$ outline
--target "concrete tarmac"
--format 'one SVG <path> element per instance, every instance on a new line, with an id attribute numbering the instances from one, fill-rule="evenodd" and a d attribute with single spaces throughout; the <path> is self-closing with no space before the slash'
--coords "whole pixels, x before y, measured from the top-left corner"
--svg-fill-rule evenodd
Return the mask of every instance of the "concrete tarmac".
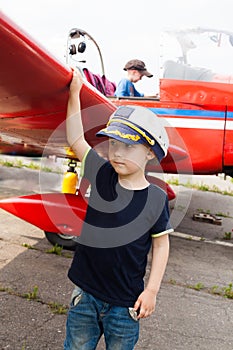
<path id="1" fill-rule="evenodd" d="M 135 350 L 233 350 L 233 300 L 225 296 L 233 296 L 233 239 L 226 241 L 223 235 L 233 229 L 233 197 L 216 193 L 193 190 L 180 186 L 173 186 L 179 195 L 177 202 L 171 203 L 172 220 L 176 225 L 175 234 L 171 236 L 171 248 L 169 261 L 158 298 L 156 310 L 150 318 L 142 320 L 140 338 Z M 1 323 L 0 332 L 0 350 L 62 350 L 65 333 L 66 311 L 73 287 L 67 276 L 73 253 L 63 249 L 61 256 L 48 252 L 52 247 L 41 230 L 5 212 L 0 209 L 0 297 L 1 301 L 0 316 Z M 20 188 L 16 186 L 17 181 L 11 181 L 8 169 L 0 167 L 0 198 L 30 193 L 39 189 L 34 187 L 38 179 L 38 172 L 20 169 L 14 172 L 15 179 L 25 179 L 27 184 L 20 183 Z M 222 225 L 218 226 L 209 223 L 192 221 L 192 214 L 198 210 L 204 210 L 216 214 L 222 212 Z M 50 175 L 47 184 L 58 184 L 57 175 Z M 97 350 L 105 350 L 104 342 L 102 338 Z M 149 255 L 148 272 L 150 265 Z"/>

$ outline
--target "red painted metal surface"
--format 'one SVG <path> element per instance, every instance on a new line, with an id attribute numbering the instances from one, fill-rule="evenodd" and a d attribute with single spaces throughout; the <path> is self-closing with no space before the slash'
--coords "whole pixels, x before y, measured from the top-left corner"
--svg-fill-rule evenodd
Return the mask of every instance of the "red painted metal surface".
<path id="1" fill-rule="evenodd" d="M 169 201 L 175 199 L 176 195 L 174 191 L 173 190 L 170 185 L 161 179 L 153 176 L 147 175 L 146 177 L 147 179 L 150 183 L 155 185 L 161 188 L 161 189 L 167 193 L 168 199 Z"/>
<path id="2" fill-rule="evenodd" d="M 160 97 L 161 101 L 165 101 L 185 103 L 189 104 L 198 105 L 198 106 L 203 105 L 206 107 L 214 106 L 215 110 L 219 105 L 221 109 L 223 106 L 227 106 L 233 108 L 233 84 L 220 83 L 212 82 L 208 82 L 188 80 L 161 79 L 160 84 Z"/>
<path id="3" fill-rule="evenodd" d="M 82 115 L 86 138 L 91 145 L 95 146 L 100 140 L 95 137 L 95 132 L 105 125 L 111 113 L 120 105 L 139 105 L 153 110 L 164 122 L 168 132 L 171 144 L 168 155 L 159 167 L 152 164 L 148 167 L 148 171 L 178 173 L 211 174 L 222 173 L 227 166 L 233 174 L 233 120 L 232 116 L 233 106 L 233 85 L 226 84 L 162 79 L 160 87 L 160 100 L 152 99 L 121 99 L 107 98 L 85 81 L 81 94 Z M 65 66 L 39 45 L 0 11 L 0 153 L 31 155 L 39 156 L 50 154 L 67 157 L 65 127 L 66 108 L 68 97 L 69 85 L 72 75 L 71 69 Z M 75 195 L 53 194 L 40 194 L 4 200 L 0 201 L 0 207 L 39 227 L 45 231 L 62 233 L 72 235 L 79 235 L 86 209 L 86 202 L 80 197 Z M 171 200 L 175 194 L 168 186 L 163 184 Z"/>
<path id="4" fill-rule="evenodd" d="M 37 194 L 26 196 L 10 198 L 0 200 L 0 208 L 36 226 L 42 230 L 47 232 L 60 233 L 75 236 L 79 236 L 82 228 L 83 222 L 85 218 L 88 200 L 80 195 L 56 193 L 48 193 L 44 194 Z M 148 175 L 148 181 L 155 184 L 163 189 L 168 195 L 168 199 L 171 200 L 175 198 L 175 194 L 171 187 L 162 180 Z"/>
<path id="5" fill-rule="evenodd" d="M 68 89 L 72 75 L 72 71 L 40 46 L 9 19 L 0 12 L 0 35 L 1 39 L 0 48 L 0 127 L 1 134 L 0 141 L 0 149 L 1 153 L 9 153 L 11 146 L 13 154 L 18 149 L 18 154 L 23 153 L 42 155 L 46 146 L 49 153 L 66 156 L 65 146 L 67 146 L 65 132 L 65 119 L 68 96 Z M 82 114 L 84 122 L 86 136 L 92 145 L 95 143 L 95 132 L 101 127 L 105 125 L 109 116 L 116 108 L 104 95 L 93 89 L 91 85 L 85 83 L 81 93 Z M 24 144 L 27 150 L 25 152 Z"/>
<path id="6" fill-rule="evenodd" d="M 5 16 L 1 13 L 0 22 L 1 48 L 0 53 L 0 75 L 1 79 L 0 90 L 0 138 L 0 152 L 5 153 L 37 156 L 51 154 L 59 156 L 66 156 L 65 117 L 69 83 L 72 75 L 70 68 L 66 67 L 52 56 Z M 94 147 L 100 140 L 95 137 L 95 132 L 105 125 L 111 113 L 115 110 L 116 106 L 122 104 L 141 105 L 148 108 L 153 108 L 156 113 L 163 118 L 158 110 L 165 109 L 170 110 L 169 122 L 176 123 L 179 118 L 174 114 L 173 110 L 179 111 L 184 109 L 191 112 L 210 111 L 214 110 L 224 113 L 228 102 L 228 110 L 232 103 L 232 84 L 227 91 L 228 84 L 181 81 L 168 79 L 162 79 L 161 84 L 161 101 L 146 99 L 128 99 L 124 100 L 108 99 L 87 83 L 84 84 L 81 95 L 82 113 L 84 127 L 87 140 Z M 198 122 L 198 118 L 188 118 L 192 125 L 187 127 L 180 125 L 167 125 L 171 145 L 168 156 L 162 163 L 163 171 L 175 173 L 214 174 L 223 171 L 224 165 L 229 166 L 233 165 L 232 140 L 232 130 L 224 131 L 225 121 L 222 116 L 220 128 L 194 128 L 193 124 Z M 150 170 L 158 171 L 156 167 L 150 167 Z M 209 139 L 215 140 L 210 147 Z"/>
<path id="7" fill-rule="evenodd" d="M 116 105 L 137 105 L 146 107 L 153 110 L 159 117 L 165 119 L 165 123 L 171 144 L 170 153 L 161 163 L 163 171 L 169 173 L 205 174 L 215 174 L 223 172 L 224 161 L 223 156 L 223 150 L 225 139 L 225 112 L 226 106 L 216 106 L 209 109 L 205 106 L 202 106 L 178 102 L 166 101 L 159 101 L 140 99 L 122 99 L 116 100 L 112 99 Z M 216 109 L 216 113 L 221 116 L 215 120 L 209 116 Z M 230 130 L 228 135 L 233 141 L 233 130 Z M 197 116 L 202 113 L 206 116 L 204 119 Z M 185 115 L 180 116 L 181 111 L 185 111 Z M 233 165 L 233 158 L 231 157 L 231 165 Z M 176 152 L 174 149 L 174 144 L 177 148 Z M 166 110 L 166 115 L 162 114 Z M 202 126 L 205 121 L 205 127 Z M 218 122 L 218 126 L 214 125 Z M 158 171 L 160 169 L 153 169 Z M 179 156 L 180 149 L 180 158 Z"/>
<path id="8" fill-rule="evenodd" d="M 72 194 L 52 193 L 47 194 L 34 194 L 34 195 L 18 197 L 6 199 L 0 201 L 0 207 L 10 213 L 36 226 L 45 231 L 66 234 L 75 236 L 79 236 L 81 231 L 82 225 L 86 214 L 87 202 L 82 196 Z"/>

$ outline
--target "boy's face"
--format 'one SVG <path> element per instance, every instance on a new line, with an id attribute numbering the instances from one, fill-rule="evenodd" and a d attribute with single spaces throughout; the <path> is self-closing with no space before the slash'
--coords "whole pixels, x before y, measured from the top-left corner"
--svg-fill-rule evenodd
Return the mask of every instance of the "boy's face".
<path id="1" fill-rule="evenodd" d="M 131 82 L 135 83 L 142 79 L 143 75 L 140 71 L 136 70 L 128 70 L 128 76 Z"/>
<path id="2" fill-rule="evenodd" d="M 148 147 L 147 147 L 142 144 L 132 144 L 132 145 L 110 138 L 109 141 L 109 159 L 111 164 L 115 170 L 119 175 L 129 175 L 137 172 L 144 171 L 146 165 L 149 160 L 154 158 L 154 154 L 152 150 Z"/>

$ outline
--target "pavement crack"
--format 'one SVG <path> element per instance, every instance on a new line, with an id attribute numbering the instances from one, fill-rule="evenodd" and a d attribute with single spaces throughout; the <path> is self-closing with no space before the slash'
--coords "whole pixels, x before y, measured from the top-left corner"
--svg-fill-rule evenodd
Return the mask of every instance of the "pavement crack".
<path id="1" fill-rule="evenodd" d="M 68 310 L 68 305 L 61 304 L 54 301 L 47 302 L 43 300 L 37 295 L 38 291 L 38 287 L 36 285 L 33 290 L 33 291 L 26 293 L 21 293 L 11 288 L 1 286 L 0 288 L 0 292 L 15 296 L 19 298 L 25 299 L 32 302 L 35 302 L 48 307 L 53 315 L 58 314 L 66 314 Z"/>
<path id="2" fill-rule="evenodd" d="M 190 289 L 195 291 L 198 293 L 203 293 L 211 295 L 218 297 L 222 297 L 230 299 L 233 299 L 233 284 L 231 283 L 224 287 L 219 287 L 215 285 L 211 287 L 207 287 L 203 285 L 205 284 L 200 283 L 200 282 L 195 285 L 192 285 L 184 283 L 178 282 L 172 279 L 163 282 L 164 284 L 168 284 L 184 288 L 184 296 L 185 294 L 185 290 Z"/>

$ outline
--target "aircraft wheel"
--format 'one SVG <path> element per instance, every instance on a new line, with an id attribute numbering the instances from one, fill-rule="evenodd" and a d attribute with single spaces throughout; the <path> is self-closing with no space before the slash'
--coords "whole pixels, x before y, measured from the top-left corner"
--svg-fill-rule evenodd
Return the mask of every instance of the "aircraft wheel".
<path id="1" fill-rule="evenodd" d="M 73 240 L 74 236 L 65 235 L 63 234 L 59 234 L 51 232 L 44 231 L 45 235 L 48 240 L 52 245 L 56 245 L 56 244 L 63 247 L 65 249 L 74 251 L 76 247 L 77 243 L 74 239 Z"/>

